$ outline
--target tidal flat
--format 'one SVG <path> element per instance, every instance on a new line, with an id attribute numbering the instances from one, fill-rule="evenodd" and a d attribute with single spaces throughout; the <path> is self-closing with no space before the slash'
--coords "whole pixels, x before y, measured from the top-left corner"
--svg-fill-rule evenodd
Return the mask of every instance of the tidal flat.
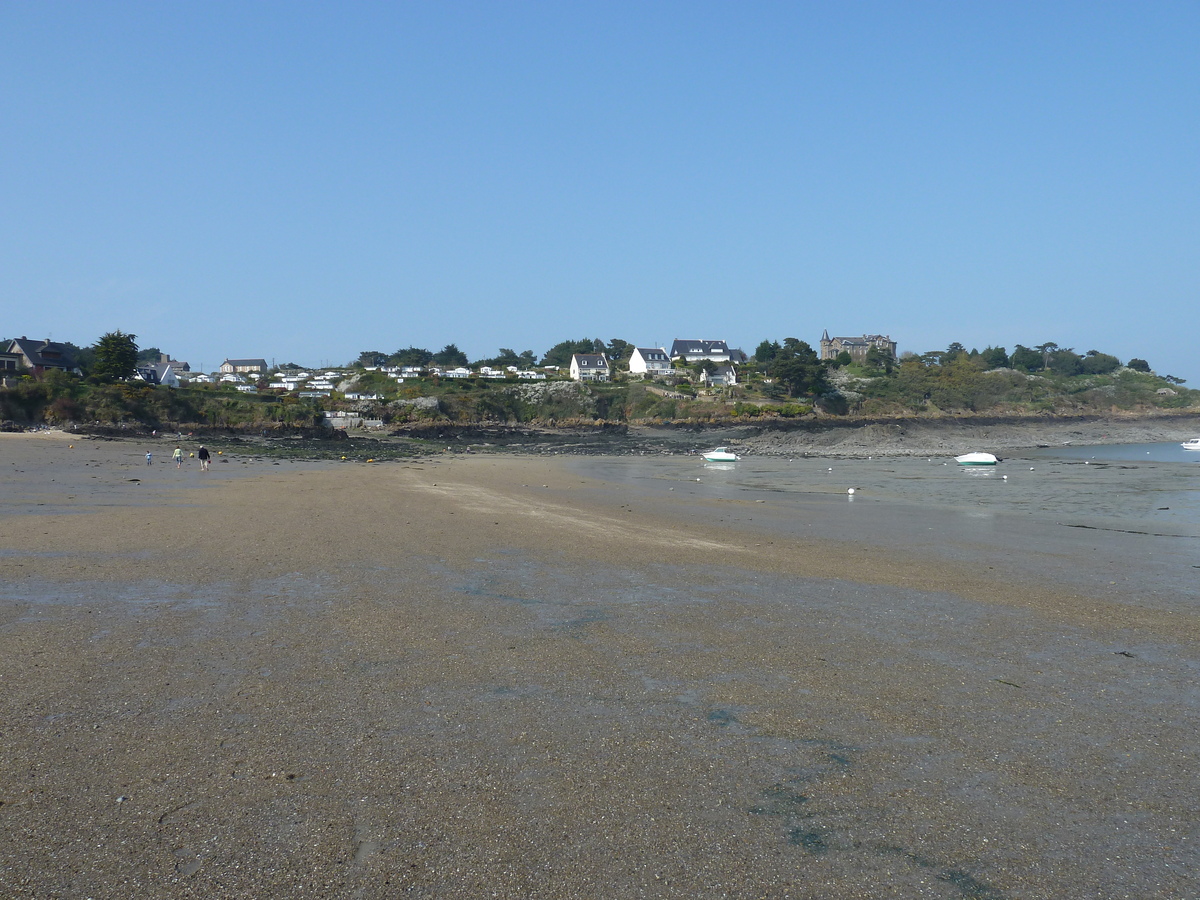
<path id="1" fill-rule="evenodd" d="M 748 460 L 732 470 L 707 469 L 696 459 L 460 457 L 385 463 L 280 463 L 224 454 L 208 473 L 145 461 L 139 444 L 0 435 L 3 598 L 0 603 L 0 896 L 31 897 L 985 898 L 1184 897 L 1200 893 L 1196 846 L 1200 536 L 1190 515 L 1200 469 L 1022 458 L 979 477 L 927 460 Z"/>

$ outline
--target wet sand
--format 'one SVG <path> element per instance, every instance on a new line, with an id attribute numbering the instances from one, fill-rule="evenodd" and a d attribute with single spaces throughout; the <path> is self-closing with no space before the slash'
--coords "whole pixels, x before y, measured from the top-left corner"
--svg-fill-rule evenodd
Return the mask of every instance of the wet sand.
<path id="1" fill-rule="evenodd" d="M 1181 574 L 1187 549 L 1159 556 L 1143 535 L 1070 532 L 1033 518 L 1016 521 L 1020 551 L 964 534 L 960 519 L 939 509 L 880 504 L 852 530 L 818 499 L 805 508 L 812 530 L 782 526 L 796 513 L 788 498 L 731 499 L 621 484 L 555 459 L 479 457 L 383 464 L 287 464 L 220 456 L 209 473 L 145 461 L 139 444 L 1 435 L 0 650 L 0 897 L 731 897 L 979 898 L 1190 897 L 1200 891 L 1196 873 L 1198 598 Z"/>

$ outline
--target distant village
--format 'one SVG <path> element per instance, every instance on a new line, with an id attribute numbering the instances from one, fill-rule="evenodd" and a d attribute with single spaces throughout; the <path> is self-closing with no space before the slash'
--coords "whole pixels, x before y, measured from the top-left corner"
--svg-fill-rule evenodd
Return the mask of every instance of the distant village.
<path id="1" fill-rule="evenodd" d="M 161 353 L 157 361 L 139 361 L 132 377 L 148 384 L 175 387 L 185 384 L 224 384 L 246 394 L 265 391 L 293 393 L 302 398 L 330 397 L 352 368 L 380 372 L 399 383 L 415 378 L 464 379 L 468 378 L 529 380 L 568 379 L 579 382 L 605 382 L 613 380 L 619 362 L 627 375 L 648 380 L 675 378 L 685 374 L 707 388 L 737 385 L 740 368 L 752 360 L 741 348 L 731 348 L 725 340 L 675 339 L 670 347 L 640 347 L 618 342 L 619 359 L 606 348 L 598 352 L 572 352 L 566 365 L 534 365 L 535 357 L 527 352 L 514 363 L 467 365 L 461 353 L 449 345 L 462 360 L 461 364 L 438 364 L 438 354 L 414 351 L 429 359 L 402 365 L 388 365 L 383 358 L 360 360 L 347 366 L 310 370 L 291 364 L 273 366 L 262 358 L 227 358 L 212 372 L 194 372 L 190 364 Z M 7 341 L 0 358 L 0 375 L 34 374 L 57 370 L 82 374 L 75 345 L 21 337 Z M 897 343 L 888 336 L 878 334 L 849 337 L 830 337 L 826 330 L 819 343 L 819 359 L 861 363 L 878 354 L 895 360 Z M 345 400 L 378 399 L 376 395 L 350 392 L 345 393 Z"/>

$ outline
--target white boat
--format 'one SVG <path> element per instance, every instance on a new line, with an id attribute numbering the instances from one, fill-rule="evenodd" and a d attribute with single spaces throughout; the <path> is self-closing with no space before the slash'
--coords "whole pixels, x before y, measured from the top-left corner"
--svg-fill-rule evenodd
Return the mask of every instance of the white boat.
<path id="1" fill-rule="evenodd" d="M 718 447 L 702 453 L 702 457 L 705 461 L 712 462 L 734 462 L 741 458 L 724 447 Z"/>
<path id="2" fill-rule="evenodd" d="M 983 452 L 973 452 L 955 457 L 956 462 L 960 465 L 965 466 L 993 466 L 997 464 L 998 459 L 994 454 Z"/>
<path id="3" fill-rule="evenodd" d="M 1180 444 L 1186 450 L 1193 450 L 1200 451 L 1200 437 L 1196 437 Z"/>

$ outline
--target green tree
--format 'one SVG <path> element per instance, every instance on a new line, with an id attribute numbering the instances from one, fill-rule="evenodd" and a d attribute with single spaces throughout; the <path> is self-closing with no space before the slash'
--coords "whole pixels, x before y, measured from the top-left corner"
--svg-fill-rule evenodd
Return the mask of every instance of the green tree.
<path id="1" fill-rule="evenodd" d="M 163 352 L 157 347 L 140 348 L 137 357 L 138 365 L 157 364 Z"/>
<path id="2" fill-rule="evenodd" d="M 1083 370 L 1082 357 L 1075 353 L 1072 348 L 1059 348 L 1049 354 L 1049 369 L 1056 374 L 1067 376 L 1079 375 Z"/>
<path id="3" fill-rule="evenodd" d="M 361 352 L 356 361 L 351 363 L 352 366 L 371 367 L 377 367 L 386 364 L 388 359 L 388 354 L 382 352 L 377 350 L 367 350 Z"/>
<path id="4" fill-rule="evenodd" d="M 566 340 L 555 345 L 546 353 L 541 362 L 542 366 L 553 365 L 564 367 L 569 366 L 573 354 L 589 354 L 603 351 L 603 347 L 597 349 L 595 340 L 585 338 L 577 341 Z"/>
<path id="5" fill-rule="evenodd" d="M 890 374 L 893 367 L 893 357 L 889 352 L 881 350 L 877 347 L 873 345 L 867 350 L 865 361 L 868 367 L 876 370 L 881 369 L 886 373 Z"/>
<path id="6" fill-rule="evenodd" d="M 1042 357 L 1042 363 L 1041 368 L 1045 370 L 1050 368 L 1050 362 L 1053 354 L 1061 348 L 1054 342 L 1047 342 L 1039 345 L 1034 348 Z"/>
<path id="7" fill-rule="evenodd" d="M 92 372 L 97 376 L 114 379 L 126 379 L 135 373 L 138 357 L 138 348 L 136 344 L 136 335 L 116 331 L 103 334 L 93 347 L 95 356 Z"/>
<path id="8" fill-rule="evenodd" d="M 431 361 L 436 365 L 449 366 L 464 366 L 468 365 L 468 358 L 455 344 L 451 343 L 446 345 L 442 350 L 434 354 Z"/>
<path id="9" fill-rule="evenodd" d="M 1095 350 L 1089 350 L 1082 360 L 1081 367 L 1084 374 L 1109 374 L 1121 366 L 1118 358 L 1108 354 L 1101 353 Z"/>
<path id="10" fill-rule="evenodd" d="M 614 362 L 627 359 L 632 353 L 634 346 L 628 342 L 617 338 L 613 338 L 608 342 L 609 358 Z"/>
<path id="11" fill-rule="evenodd" d="M 780 351 L 770 363 L 769 374 L 780 382 L 787 390 L 790 396 L 813 395 L 827 391 L 826 369 L 821 363 L 816 352 L 806 342 L 791 338 L 786 338 Z"/>
<path id="12" fill-rule="evenodd" d="M 966 353 L 964 345 L 958 342 L 952 342 L 942 356 L 942 365 L 948 364 Z"/>
<path id="13" fill-rule="evenodd" d="M 981 361 L 985 369 L 1002 368 L 1009 366 L 1009 359 L 1006 351 L 1004 347 L 993 347 L 989 345 L 981 354 Z"/>
<path id="14" fill-rule="evenodd" d="M 1132 358 L 1127 362 L 1127 367 L 1133 370 L 1148 373 L 1151 371 L 1148 361 L 1140 358 Z"/>
<path id="15" fill-rule="evenodd" d="M 768 339 L 764 339 L 758 346 L 754 354 L 754 358 L 757 363 L 764 364 L 770 363 L 781 350 L 779 342 L 773 342 Z"/>
<path id="16" fill-rule="evenodd" d="M 1039 352 L 1017 343 L 1010 358 L 1010 367 L 1031 372 L 1041 367 L 1043 362 L 1043 355 Z"/>
<path id="17" fill-rule="evenodd" d="M 497 356 L 489 359 L 478 360 L 475 364 L 477 366 L 487 366 L 497 368 L 501 368 L 509 366 L 519 365 L 520 358 L 514 349 L 500 347 Z"/>
<path id="18" fill-rule="evenodd" d="M 433 355 L 428 349 L 411 347 L 398 350 L 387 358 L 388 364 L 399 366 L 426 366 L 432 359 Z"/>
<path id="19" fill-rule="evenodd" d="M 833 360 L 836 367 L 840 368 L 853 364 L 853 359 L 848 350 L 841 350 Z"/>

